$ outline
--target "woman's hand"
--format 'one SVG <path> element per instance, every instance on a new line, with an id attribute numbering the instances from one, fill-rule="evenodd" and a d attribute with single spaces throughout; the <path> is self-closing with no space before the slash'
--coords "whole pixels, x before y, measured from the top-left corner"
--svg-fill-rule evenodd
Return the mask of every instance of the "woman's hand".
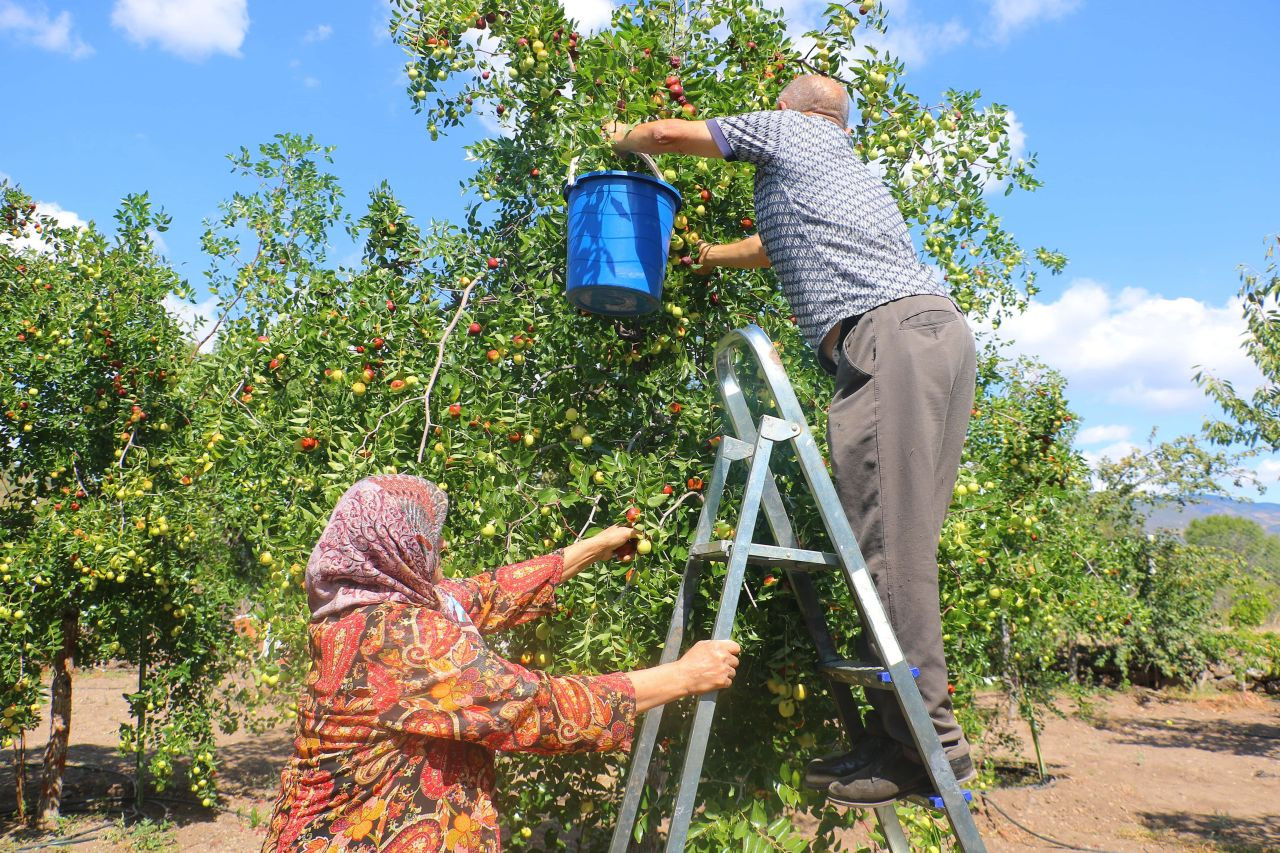
<path id="1" fill-rule="evenodd" d="M 686 695 L 694 696 L 729 687 L 736 674 L 741 649 L 738 643 L 730 640 L 721 641 L 703 640 L 692 646 L 675 664 L 683 677 Z"/>
<path id="2" fill-rule="evenodd" d="M 636 531 L 628 525 L 614 525 L 596 535 L 572 544 L 564 549 L 564 568 L 561 581 L 569 579 L 591 564 L 610 557 L 614 552 L 636 536 Z"/>
<path id="3" fill-rule="evenodd" d="M 694 696 L 729 687 L 735 675 L 739 660 L 740 648 L 736 642 L 703 640 L 695 644 L 679 659 L 671 663 L 628 673 L 635 695 L 637 714 L 655 707 L 690 696 Z"/>

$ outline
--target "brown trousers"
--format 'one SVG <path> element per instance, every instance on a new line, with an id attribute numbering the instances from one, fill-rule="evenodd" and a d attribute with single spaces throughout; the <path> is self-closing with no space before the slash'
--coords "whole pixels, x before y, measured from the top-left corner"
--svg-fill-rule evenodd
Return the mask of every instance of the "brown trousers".
<path id="1" fill-rule="evenodd" d="M 975 392 L 976 364 L 974 338 L 962 314 L 948 298 L 923 294 L 893 301 L 863 314 L 836 347 L 836 392 L 829 411 L 828 440 L 836 489 L 908 663 L 919 668 L 918 686 L 949 758 L 958 757 L 969 749 L 952 711 L 943 649 L 936 550 L 956 479 Z M 914 743 L 893 693 L 886 691 L 867 691 L 874 712 L 867 717 L 868 732 L 889 737 L 914 750 Z M 865 630 L 858 651 L 867 660 L 878 660 Z"/>

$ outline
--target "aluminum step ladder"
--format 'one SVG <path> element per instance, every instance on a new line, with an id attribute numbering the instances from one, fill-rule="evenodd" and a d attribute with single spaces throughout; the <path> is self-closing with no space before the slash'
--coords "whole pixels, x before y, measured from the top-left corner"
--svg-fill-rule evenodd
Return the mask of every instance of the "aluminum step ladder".
<path id="1" fill-rule="evenodd" d="M 924 757 L 937 793 L 908 799 L 945 812 L 961 850 L 967 853 L 986 853 L 968 806 L 973 798 L 956 781 L 915 682 L 919 672 L 905 660 L 830 477 L 776 349 L 761 327 L 753 325 L 729 333 L 716 345 L 715 364 L 719 390 L 732 431 L 720 441 L 661 656 L 662 664 L 679 658 L 704 563 L 715 561 L 728 564 L 711 640 L 730 640 L 747 565 L 761 565 L 784 569 L 819 657 L 821 671 L 829 678 L 840 720 L 852 744 L 864 730 L 850 686 L 893 691 L 902 708 L 919 752 Z M 884 665 L 846 660 L 836 650 L 809 572 L 841 571 L 857 603 L 863 631 L 868 631 Z M 835 552 L 821 552 L 799 548 L 770 468 L 770 459 L 776 444 L 790 442 Z M 666 853 L 682 852 L 698 801 L 696 795 L 719 692 L 698 696 L 665 848 Z M 633 753 L 622 806 L 610 847 L 611 853 L 627 852 L 644 793 L 663 711 L 661 705 L 647 711 Z M 750 463 L 733 540 L 712 540 L 712 532 L 732 462 Z M 781 417 L 765 415 L 755 423 L 733 359 L 740 352 L 753 358 Z M 873 809 L 891 853 L 909 853 L 908 843 L 892 803 Z M 762 508 L 775 546 L 751 541 Z"/>

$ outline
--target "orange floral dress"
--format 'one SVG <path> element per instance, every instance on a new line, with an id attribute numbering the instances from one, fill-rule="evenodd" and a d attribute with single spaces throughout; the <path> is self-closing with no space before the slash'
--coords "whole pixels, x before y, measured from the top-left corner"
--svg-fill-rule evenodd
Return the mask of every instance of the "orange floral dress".
<path id="1" fill-rule="evenodd" d="M 309 626 L 312 668 L 298 714 L 295 754 L 281 775 L 281 791 L 271 819 L 263 851 L 500 851 L 501 840 L 494 803 L 494 750 L 551 753 L 629 749 L 634 730 L 635 700 L 630 680 L 623 674 L 554 677 L 509 662 L 489 649 L 481 636 L 532 620 L 550 611 L 564 565 L 561 552 L 460 580 L 436 580 L 443 604 L 438 609 L 399 601 L 355 607 L 314 621 Z"/>

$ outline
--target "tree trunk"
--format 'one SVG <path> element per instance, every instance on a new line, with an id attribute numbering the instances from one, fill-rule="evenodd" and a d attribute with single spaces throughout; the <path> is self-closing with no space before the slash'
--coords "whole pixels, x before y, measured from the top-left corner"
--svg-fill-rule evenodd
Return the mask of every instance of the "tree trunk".
<path id="1" fill-rule="evenodd" d="M 25 785 L 26 753 L 25 731 L 18 733 L 15 739 L 14 751 L 16 815 L 19 824 L 25 824 L 27 818 L 25 796 L 26 796 Z"/>
<path id="2" fill-rule="evenodd" d="M 64 612 L 62 622 L 62 644 L 54 661 L 51 693 L 50 734 L 44 757 L 43 778 L 38 812 L 41 823 L 47 826 L 53 824 L 59 816 L 64 774 L 71 727 L 72 678 L 78 635 L 78 611 L 70 608 Z"/>
<path id="3" fill-rule="evenodd" d="M 138 723 L 135 744 L 135 807 L 142 808 L 145 794 L 144 761 L 147 738 L 148 717 L 145 702 L 139 702 L 137 715 Z M 149 658 L 149 639 L 146 632 L 141 631 L 139 641 L 139 662 L 137 688 L 138 694 L 142 695 L 146 687 Z"/>

